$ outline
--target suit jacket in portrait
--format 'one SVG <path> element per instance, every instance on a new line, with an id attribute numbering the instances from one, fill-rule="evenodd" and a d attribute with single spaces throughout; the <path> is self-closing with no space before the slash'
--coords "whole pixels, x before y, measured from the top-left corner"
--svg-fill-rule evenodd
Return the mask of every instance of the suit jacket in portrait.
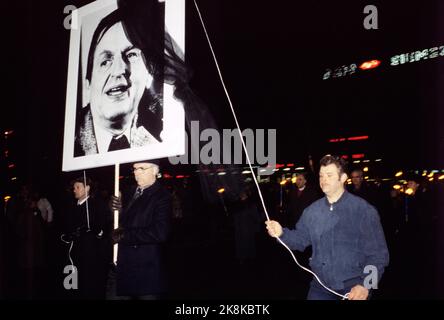
<path id="1" fill-rule="evenodd" d="M 147 138 L 147 144 L 150 144 L 152 140 L 155 143 L 163 141 L 160 136 L 163 129 L 163 119 L 162 100 L 160 95 L 153 95 L 146 90 L 139 104 L 136 124 L 136 128 L 144 127 L 149 135 Z M 76 124 L 74 150 L 74 157 L 96 154 L 99 152 L 94 126 L 93 117 L 89 103 L 86 107 L 82 108 L 79 111 L 76 118 Z"/>

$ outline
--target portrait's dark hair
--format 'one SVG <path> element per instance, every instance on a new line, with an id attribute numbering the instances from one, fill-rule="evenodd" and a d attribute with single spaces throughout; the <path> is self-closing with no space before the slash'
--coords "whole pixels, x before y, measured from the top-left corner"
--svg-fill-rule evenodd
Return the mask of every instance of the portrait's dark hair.
<path id="1" fill-rule="evenodd" d="M 164 33 L 163 18 L 164 14 L 159 5 L 158 1 L 147 1 L 133 0 L 129 6 L 127 1 L 118 1 L 119 7 L 101 20 L 93 34 L 87 60 L 86 79 L 90 81 L 93 67 L 94 54 L 97 46 L 106 32 L 115 24 L 121 22 L 127 37 L 131 43 L 142 51 L 144 60 L 149 72 L 155 77 L 163 74 L 163 43 Z"/>
<path id="2" fill-rule="evenodd" d="M 323 156 L 320 161 L 320 166 L 327 166 L 331 164 L 334 164 L 339 170 L 339 175 L 340 177 L 343 173 L 347 174 L 347 165 L 348 165 L 346 160 L 338 156 L 328 155 Z"/>

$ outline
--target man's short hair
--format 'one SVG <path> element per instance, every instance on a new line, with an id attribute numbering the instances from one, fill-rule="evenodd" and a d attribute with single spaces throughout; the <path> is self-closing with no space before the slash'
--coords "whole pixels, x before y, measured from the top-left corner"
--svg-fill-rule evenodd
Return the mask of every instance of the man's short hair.
<path id="1" fill-rule="evenodd" d="M 87 177 L 86 179 L 83 177 L 79 177 L 77 178 L 72 181 L 72 185 L 74 185 L 76 183 L 82 183 L 86 188 L 86 186 L 90 186 L 90 189 L 92 189 L 93 185 L 92 185 L 93 183 L 91 179 Z"/>
<path id="2" fill-rule="evenodd" d="M 356 172 L 363 176 L 364 173 L 362 169 L 360 168 L 355 168 L 351 170 L 350 173 L 351 174 L 354 172 Z"/>
<path id="3" fill-rule="evenodd" d="M 339 170 L 339 177 L 343 174 L 347 174 L 347 165 L 348 165 L 346 160 L 338 156 L 328 155 L 323 156 L 320 161 L 320 166 L 327 166 L 331 164 L 334 164 Z"/>
<path id="4" fill-rule="evenodd" d="M 305 172 L 299 172 L 295 174 L 297 175 L 295 176 L 299 176 L 299 175 L 303 176 L 306 181 L 307 179 L 307 174 L 309 173 Z"/>

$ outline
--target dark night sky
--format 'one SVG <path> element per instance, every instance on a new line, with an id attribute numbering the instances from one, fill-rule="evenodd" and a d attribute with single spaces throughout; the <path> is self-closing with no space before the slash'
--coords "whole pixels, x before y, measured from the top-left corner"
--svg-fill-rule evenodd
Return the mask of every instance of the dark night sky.
<path id="1" fill-rule="evenodd" d="M 286 0 L 278 2 L 265 1 L 199 0 L 199 4 L 210 35 L 229 91 L 243 128 L 277 128 L 278 161 L 303 161 L 309 152 L 317 155 L 329 152 L 325 142 L 330 137 L 369 134 L 369 153 L 380 156 L 398 166 L 415 167 L 443 167 L 438 152 L 443 149 L 443 132 L 437 124 L 443 123 L 442 98 L 444 57 L 393 67 L 389 66 L 390 56 L 444 44 L 443 5 L 438 5 L 439 1 L 423 1 L 414 5 L 398 0 L 372 2 L 379 10 L 379 30 L 364 30 L 362 23 L 364 18 L 363 9 L 369 1 L 299 2 Z M 70 3 L 80 7 L 90 1 L 11 1 L 7 6 L 7 16 L 3 22 L 11 32 L 5 35 L 5 43 L 12 44 L 12 48 L 4 47 L 8 84 L 12 82 L 13 88 L 8 105 L 3 105 L 2 128 L 14 128 L 21 147 L 20 155 L 16 155 L 28 169 L 37 166 L 48 171 L 61 171 L 61 161 L 68 55 L 69 33 L 63 26 L 64 15 L 63 8 Z M 192 1 L 187 0 L 186 45 L 187 62 L 194 71 L 191 86 L 210 108 L 222 128 L 234 128 L 234 123 Z M 347 64 L 359 63 L 368 59 L 381 59 L 383 64 L 378 68 L 346 77 L 322 81 L 323 70 Z"/>

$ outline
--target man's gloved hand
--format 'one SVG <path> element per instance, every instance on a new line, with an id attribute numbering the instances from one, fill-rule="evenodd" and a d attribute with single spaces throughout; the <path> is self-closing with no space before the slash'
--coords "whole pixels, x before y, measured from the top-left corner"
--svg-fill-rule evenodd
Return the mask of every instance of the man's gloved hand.
<path id="1" fill-rule="evenodd" d="M 114 211 L 115 210 L 121 211 L 122 207 L 122 206 L 121 198 L 116 196 L 112 195 L 110 201 L 110 209 Z"/>
<path id="2" fill-rule="evenodd" d="M 111 236 L 112 236 L 113 244 L 118 243 L 123 239 L 124 235 L 124 229 L 119 227 L 119 228 L 113 230 Z"/>

